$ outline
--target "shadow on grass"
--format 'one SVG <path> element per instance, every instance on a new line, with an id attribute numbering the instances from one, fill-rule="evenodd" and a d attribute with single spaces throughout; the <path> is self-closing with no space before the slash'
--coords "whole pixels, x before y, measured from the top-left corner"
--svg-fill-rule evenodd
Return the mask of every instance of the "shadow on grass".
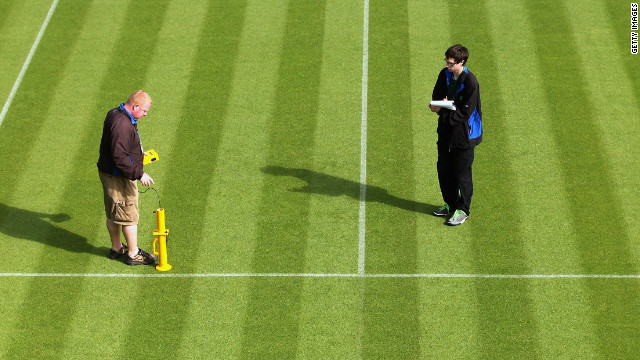
<path id="1" fill-rule="evenodd" d="M 54 225 L 50 222 L 59 223 L 72 219 L 69 215 L 63 213 L 57 214 L 49 214 L 26 210 L 10 206 L 0 203 L 0 232 L 8 236 L 13 238 L 38 242 L 48 246 L 59 248 L 70 252 L 81 253 L 88 253 L 103 256 L 110 249 L 106 247 L 96 247 L 88 243 L 86 238 Z"/>
<path id="2" fill-rule="evenodd" d="M 348 196 L 356 200 L 360 201 L 360 183 L 306 169 L 294 168 L 289 168 L 278 166 L 269 166 L 261 168 L 261 171 L 266 174 L 278 176 L 289 176 L 297 178 L 308 183 L 302 187 L 290 189 L 293 192 L 310 193 L 331 196 Z M 426 214 L 430 214 L 439 207 L 437 206 L 400 198 L 390 194 L 387 190 L 376 186 L 366 185 L 366 202 L 377 202 L 409 211 Z"/>

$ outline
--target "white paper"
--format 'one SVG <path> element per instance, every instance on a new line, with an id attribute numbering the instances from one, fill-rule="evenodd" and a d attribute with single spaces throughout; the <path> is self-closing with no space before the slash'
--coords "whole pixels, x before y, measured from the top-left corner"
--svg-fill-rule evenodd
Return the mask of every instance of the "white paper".
<path id="1" fill-rule="evenodd" d="M 436 100 L 432 100 L 430 103 L 431 106 L 435 106 L 448 109 L 451 110 L 456 110 L 456 106 L 455 106 L 453 101 L 447 100 L 439 100 L 441 101 Z"/>

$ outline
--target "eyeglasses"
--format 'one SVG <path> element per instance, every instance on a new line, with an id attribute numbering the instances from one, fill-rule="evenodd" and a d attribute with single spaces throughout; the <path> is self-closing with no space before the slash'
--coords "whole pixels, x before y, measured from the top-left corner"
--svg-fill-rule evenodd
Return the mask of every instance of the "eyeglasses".
<path id="1" fill-rule="evenodd" d="M 443 60 L 445 61 L 447 66 L 453 66 L 459 63 L 459 62 L 456 63 L 450 62 L 446 59 Z"/>

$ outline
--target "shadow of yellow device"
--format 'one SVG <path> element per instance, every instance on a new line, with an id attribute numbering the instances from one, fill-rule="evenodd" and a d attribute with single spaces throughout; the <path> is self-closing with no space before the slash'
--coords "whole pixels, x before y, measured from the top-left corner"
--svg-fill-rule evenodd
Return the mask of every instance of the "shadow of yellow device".
<path id="1" fill-rule="evenodd" d="M 152 162 L 159 160 L 159 157 L 156 151 L 152 149 L 147 151 L 146 150 L 143 160 L 143 165 L 146 165 Z"/>

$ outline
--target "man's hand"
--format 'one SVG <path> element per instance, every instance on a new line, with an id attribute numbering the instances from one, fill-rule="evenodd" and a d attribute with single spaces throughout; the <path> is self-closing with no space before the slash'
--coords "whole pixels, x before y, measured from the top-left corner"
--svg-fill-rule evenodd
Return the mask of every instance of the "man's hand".
<path id="1" fill-rule="evenodd" d="M 429 109 L 430 108 L 432 112 L 434 112 L 438 113 L 441 109 L 441 107 L 429 105 Z M 448 98 L 449 97 L 444 97 L 446 98 L 442 99 L 446 101 Z"/>
<path id="2" fill-rule="evenodd" d="M 140 178 L 140 182 L 145 186 L 149 186 L 154 183 L 153 179 L 146 173 L 143 173 L 142 177 Z"/>

